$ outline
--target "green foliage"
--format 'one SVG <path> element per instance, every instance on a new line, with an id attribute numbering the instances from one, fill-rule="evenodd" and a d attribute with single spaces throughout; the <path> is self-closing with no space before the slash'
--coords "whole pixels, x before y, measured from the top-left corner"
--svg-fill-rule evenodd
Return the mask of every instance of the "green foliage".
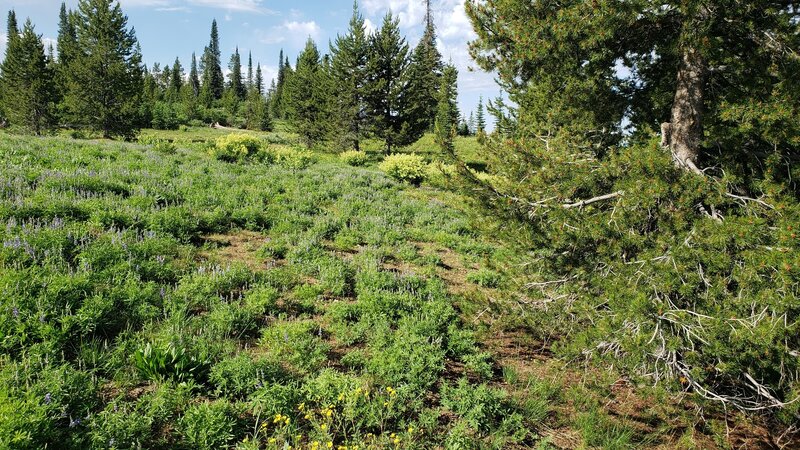
<path id="1" fill-rule="evenodd" d="M 386 157 L 378 167 L 396 180 L 417 184 L 425 179 L 427 166 L 423 158 L 414 154 L 393 154 Z"/>
<path id="2" fill-rule="evenodd" d="M 211 153 L 214 157 L 222 161 L 231 162 L 236 162 L 254 158 L 260 155 L 265 155 L 269 153 L 263 151 L 264 143 L 260 138 L 247 134 L 237 133 L 233 133 L 216 139 L 215 145 Z"/>
<path id="3" fill-rule="evenodd" d="M 332 125 L 332 87 L 326 57 L 326 62 L 321 61 L 319 52 L 313 41 L 309 38 L 303 51 L 299 56 L 297 66 L 295 71 L 286 83 L 283 100 L 288 120 L 295 132 L 299 134 L 304 144 L 309 148 L 326 140 L 329 136 Z"/>
<path id="4" fill-rule="evenodd" d="M 234 430 L 237 422 L 233 414 L 233 408 L 231 404 L 223 400 L 218 400 L 213 402 L 205 402 L 196 404 L 189 407 L 179 422 L 181 434 L 187 443 L 194 448 L 205 450 L 211 450 L 221 448 L 227 448 L 234 437 Z"/>
<path id="5" fill-rule="evenodd" d="M 9 15 L 9 36 L 13 36 L 9 41 L 4 60 L 0 66 L 0 108 L 12 124 L 20 126 L 33 133 L 39 135 L 53 127 L 55 123 L 55 107 L 56 95 L 53 72 L 46 57 L 40 35 L 35 34 L 34 27 L 29 19 L 19 35 L 14 15 Z"/>
<path id="6" fill-rule="evenodd" d="M 269 151 L 275 162 L 291 170 L 299 170 L 304 169 L 311 165 L 316 159 L 313 153 L 306 149 L 282 146 L 272 146 Z"/>
<path id="7" fill-rule="evenodd" d="M 164 345 L 155 345 L 148 343 L 136 350 L 131 357 L 133 364 L 143 378 L 155 381 L 170 379 L 180 381 L 184 381 L 195 378 L 203 377 L 208 369 L 206 358 L 191 355 L 185 347 L 171 343 Z"/>
<path id="8" fill-rule="evenodd" d="M 352 150 L 350 151 L 346 151 L 339 154 L 339 158 L 342 162 L 351 166 L 361 166 L 365 165 L 368 161 L 368 155 L 364 152 Z"/>
<path id="9" fill-rule="evenodd" d="M 322 341 L 319 336 L 320 328 L 309 322 L 291 322 L 276 324 L 264 330 L 261 342 L 274 356 L 284 361 L 303 374 L 320 368 L 326 359 L 326 355 L 329 348 L 327 344 Z"/>
<path id="10" fill-rule="evenodd" d="M 488 269 L 484 268 L 477 271 L 469 273 L 467 276 L 467 281 L 468 281 L 482 287 L 491 288 L 498 288 L 502 282 L 502 276 L 498 273 Z"/>
<path id="11" fill-rule="evenodd" d="M 127 28 L 127 18 L 122 12 L 120 5 L 103 0 L 81 0 L 74 18 L 77 38 L 76 49 L 68 68 L 69 78 L 69 88 L 65 95 L 65 102 L 74 123 L 102 133 L 104 137 L 130 135 L 136 128 L 143 82 L 142 58 L 134 30 Z"/>

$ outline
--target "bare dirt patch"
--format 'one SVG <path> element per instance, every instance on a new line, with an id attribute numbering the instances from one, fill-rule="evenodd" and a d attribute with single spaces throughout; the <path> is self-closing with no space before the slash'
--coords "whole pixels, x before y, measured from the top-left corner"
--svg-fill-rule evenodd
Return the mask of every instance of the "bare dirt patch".
<path id="1" fill-rule="evenodd" d="M 281 263 L 277 260 L 265 260 L 257 255 L 258 250 L 270 240 L 258 232 L 244 230 L 228 234 L 212 234 L 201 237 L 206 249 L 200 252 L 202 259 L 221 264 L 241 263 L 254 271 L 264 271 Z"/>

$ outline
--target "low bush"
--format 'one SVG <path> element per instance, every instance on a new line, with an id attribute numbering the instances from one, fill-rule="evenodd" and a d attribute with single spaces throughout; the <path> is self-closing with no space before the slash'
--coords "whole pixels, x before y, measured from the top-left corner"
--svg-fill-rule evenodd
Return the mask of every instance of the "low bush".
<path id="1" fill-rule="evenodd" d="M 407 182 L 414 184 L 418 184 L 426 178 L 427 166 L 423 158 L 415 154 L 393 154 L 386 157 L 379 167 L 391 177 L 398 181 Z"/>
<path id="2" fill-rule="evenodd" d="M 264 147 L 264 142 L 260 139 L 252 135 L 240 133 L 234 133 L 218 138 L 212 151 L 212 155 L 220 160 L 228 162 L 235 162 L 254 158 L 261 154 Z"/>
<path id="3" fill-rule="evenodd" d="M 308 167 L 314 162 L 315 158 L 312 152 L 303 149 L 281 146 L 276 146 L 269 151 L 275 162 L 291 170 L 300 170 Z"/>
<path id="4" fill-rule="evenodd" d="M 361 166 L 365 165 L 368 161 L 368 156 L 365 152 L 361 151 L 349 150 L 351 151 L 346 151 L 339 154 L 340 161 L 351 166 Z"/>

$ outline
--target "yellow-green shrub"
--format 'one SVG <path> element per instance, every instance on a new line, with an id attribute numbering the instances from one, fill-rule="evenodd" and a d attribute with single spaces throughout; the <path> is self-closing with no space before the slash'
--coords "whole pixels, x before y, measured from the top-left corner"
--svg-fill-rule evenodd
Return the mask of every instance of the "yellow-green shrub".
<path id="1" fill-rule="evenodd" d="M 211 150 L 211 154 L 218 159 L 223 161 L 234 162 L 255 157 L 260 153 L 264 146 L 264 142 L 260 139 L 251 135 L 239 133 L 235 133 L 220 137 L 216 140 L 214 148 Z"/>
<path id="2" fill-rule="evenodd" d="M 361 151 L 350 150 L 340 153 L 339 158 L 342 162 L 351 166 L 361 166 L 365 165 L 368 161 L 368 157 L 365 152 Z"/>
<path id="3" fill-rule="evenodd" d="M 423 158 L 415 154 L 393 154 L 386 157 L 379 167 L 391 177 L 399 181 L 404 181 L 417 184 L 425 179 L 427 166 Z"/>
<path id="4" fill-rule="evenodd" d="M 274 161 L 289 169 L 296 170 L 304 169 L 313 163 L 315 159 L 313 153 L 307 150 L 290 147 L 280 146 L 271 149 L 270 152 L 272 154 Z"/>

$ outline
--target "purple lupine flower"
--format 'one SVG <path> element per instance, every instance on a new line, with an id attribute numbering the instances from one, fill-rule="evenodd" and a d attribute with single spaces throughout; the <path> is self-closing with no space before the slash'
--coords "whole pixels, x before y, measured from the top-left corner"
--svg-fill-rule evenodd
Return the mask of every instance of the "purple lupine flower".
<path id="1" fill-rule="evenodd" d="M 48 392 L 44 397 L 44 403 L 47 405 L 49 405 L 52 401 L 51 393 Z"/>
<path id="2" fill-rule="evenodd" d="M 39 319 L 40 323 L 44 323 L 46 322 L 46 318 L 45 314 L 40 314 Z"/>
<path id="3" fill-rule="evenodd" d="M 12 312 L 12 316 L 16 319 L 20 318 L 19 317 L 19 311 L 17 307 L 13 307 Z"/>
<path id="4" fill-rule="evenodd" d="M 162 286 L 160 289 L 160 296 L 162 300 L 165 298 L 166 292 L 165 288 Z"/>
<path id="5" fill-rule="evenodd" d="M 81 424 L 81 419 L 77 418 L 75 419 L 71 419 L 69 426 L 71 428 L 73 428 Z"/>

